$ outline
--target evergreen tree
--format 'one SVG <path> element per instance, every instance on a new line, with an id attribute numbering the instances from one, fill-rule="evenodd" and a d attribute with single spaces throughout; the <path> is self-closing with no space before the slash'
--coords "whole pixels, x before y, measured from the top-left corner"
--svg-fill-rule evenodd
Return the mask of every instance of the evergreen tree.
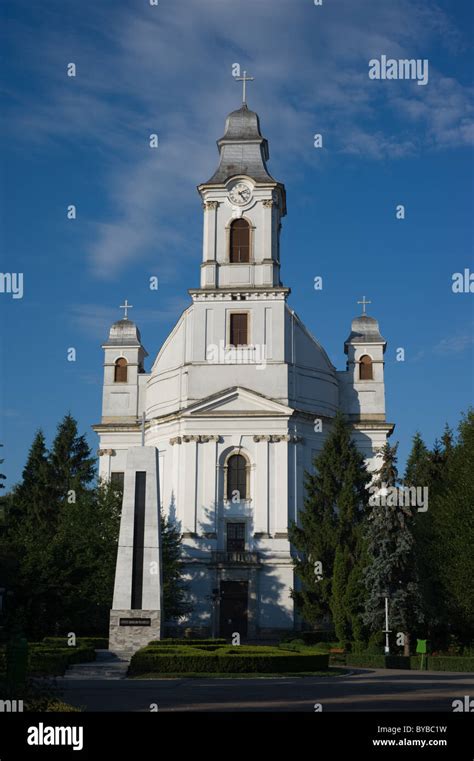
<path id="1" fill-rule="evenodd" d="M 29 453 L 20 484 L 13 490 L 8 505 L 8 525 L 6 539 L 9 549 L 17 559 L 13 582 L 15 624 L 23 626 L 27 634 L 35 639 L 58 630 L 66 614 L 67 583 L 74 565 L 73 552 L 66 553 L 64 543 L 60 542 L 64 522 L 69 516 L 68 509 L 63 513 L 63 508 L 73 509 L 79 497 L 87 498 L 87 486 L 93 474 L 93 460 L 84 438 L 78 435 L 76 422 L 68 414 L 58 427 L 58 431 L 51 453 L 47 452 L 43 433 L 39 431 L 36 435 Z M 78 535 L 87 533 L 84 521 L 78 528 Z M 74 490 L 74 495 L 68 494 L 70 488 Z"/>
<path id="2" fill-rule="evenodd" d="M 15 622 L 24 627 L 27 632 L 37 632 L 40 625 L 40 621 L 48 617 L 55 595 L 52 590 L 56 582 L 56 576 L 52 558 L 52 543 L 57 525 L 57 507 L 52 496 L 51 473 L 48 462 L 48 456 L 42 431 L 38 431 L 33 442 L 23 471 L 21 483 L 11 492 L 7 504 L 7 524 L 5 540 L 10 555 L 15 557 L 15 563 L 11 570 L 10 586 L 14 594 L 14 614 Z M 12 625 L 13 621 L 9 619 L 8 624 Z"/>
<path id="3" fill-rule="evenodd" d="M 336 548 L 332 579 L 332 584 L 331 607 L 332 618 L 337 638 L 341 643 L 345 643 L 351 639 L 352 629 L 352 622 L 350 613 L 347 607 L 347 599 L 345 594 L 352 568 L 350 553 L 347 546 L 341 545 Z"/>
<path id="4" fill-rule="evenodd" d="M 342 640 L 346 639 L 352 630 L 353 616 L 357 614 L 345 593 L 351 576 L 361 556 L 357 526 L 362 517 L 367 496 L 365 487 L 369 479 L 362 456 L 351 438 L 350 428 L 340 412 L 336 417 L 331 431 L 320 454 L 314 459 L 314 472 L 305 474 L 306 493 L 304 507 L 299 516 L 300 525 L 293 524 L 290 528 L 290 540 L 297 553 L 293 563 L 301 587 L 292 591 L 293 598 L 304 619 L 311 624 L 315 624 L 332 612 L 337 635 Z"/>
<path id="5" fill-rule="evenodd" d="M 54 492 L 52 486 L 52 473 L 49 464 L 44 434 L 40 429 L 36 434 L 29 452 L 26 464 L 22 473 L 22 481 L 14 488 L 10 518 L 13 523 L 20 523 L 34 533 L 38 531 L 42 534 L 46 532 L 51 536 L 54 532 L 57 520 L 57 513 L 54 506 Z"/>
<path id="6" fill-rule="evenodd" d="M 456 445 L 450 447 L 443 486 L 430 494 L 431 532 L 430 530 L 431 548 L 429 571 L 437 584 L 437 624 L 444 625 L 447 631 L 455 635 L 468 645 L 474 629 L 474 589 L 472 581 L 474 577 L 474 555 L 472 551 L 474 544 L 474 481 L 472 475 L 474 468 L 474 412 L 471 408 L 460 421 Z"/>
<path id="7" fill-rule="evenodd" d="M 6 476 L 2 473 L 0 473 L 0 490 L 3 489 L 4 489 L 4 485 L 3 481 L 6 480 Z M 3 464 L 4 460 L 5 459 L 0 459 L 0 464 Z M 3 447 L 3 444 L 0 444 L 0 447 Z"/>
<path id="8" fill-rule="evenodd" d="M 406 486 L 417 486 L 426 485 L 429 483 L 432 470 L 429 451 L 423 441 L 419 432 L 416 432 L 413 438 L 411 451 L 407 461 L 404 482 Z"/>
<path id="9" fill-rule="evenodd" d="M 400 490 L 394 495 L 391 490 L 398 485 L 398 474 L 396 465 L 398 444 L 392 446 L 386 442 L 382 450 L 382 465 L 372 485 L 379 491 L 371 497 L 371 507 L 366 525 L 366 535 L 369 563 L 364 574 L 365 583 L 368 594 L 365 605 L 364 620 L 373 632 L 383 629 L 385 621 L 384 596 L 389 595 L 390 623 L 392 630 L 404 632 L 405 638 L 405 654 L 409 654 L 410 634 L 421 622 L 423 617 L 416 565 L 413 531 L 413 517 L 416 507 L 400 505 Z"/>
<path id="10" fill-rule="evenodd" d="M 448 461 L 453 451 L 454 447 L 454 438 L 453 431 L 446 422 L 443 434 L 441 440 L 443 447 L 443 451 L 446 463 Z"/>
<path id="11" fill-rule="evenodd" d="M 61 633 L 73 631 L 77 634 L 106 634 L 108 630 L 109 614 L 112 605 L 122 497 L 120 493 L 107 482 L 101 482 L 93 489 L 80 491 L 76 502 L 66 504 L 60 513 L 61 517 L 54 546 L 54 559 L 58 577 L 61 581 L 61 609 L 58 619 L 58 628 Z"/>
<path id="12" fill-rule="evenodd" d="M 58 426 L 57 433 L 51 449 L 50 462 L 54 487 L 59 502 L 72 501 L 82 491 L 88 488 L 94 477 L 95 469 L 95 462 L 84 435 L 78 435 L 76 420 L 68 413 Z"/>
<path id="13" fill-rule="evenodd" d="M 161 520 L 162 564 L 164 620 L 169 621 L 178 620 L 191 610 L 190 606 L 186 599 L 187 588 L 182 579 L 182 573 L 181 548 L 182 536 L 174 523 L 164 516 L 162 511 Z"/>

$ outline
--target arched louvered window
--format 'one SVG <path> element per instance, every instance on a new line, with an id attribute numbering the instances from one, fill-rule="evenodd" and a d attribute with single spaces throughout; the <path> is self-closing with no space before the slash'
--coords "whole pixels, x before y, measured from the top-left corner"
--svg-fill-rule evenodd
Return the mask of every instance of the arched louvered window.
<path id="1" fill-rule="evenodd" d="M 230 230 L 230 263 L 247 263 L 250 259 L 250 227 L 248 222 L 241 218 L 235 220 L 232 224 Z"/>
<path id="2" fill-rule="evenodd" d="M 247 471 L 248 467 L 246 459 L 241 455 L 235 454 L 228 459 L 227 466 L 227 500 L 236 502 L 247 499 Z"/>
<path id="3" fill-rule="evenodd" d="M 119 358 L 115 363 L 114 382 L 127 382 L 127 360 L 124 358 Z"/>
<path id="4" fill-rule="evenodd" d="M 360 358 L 359 369 L 360 367 L 359 376 L 360 380 L 373 380 L 373 370 L 372 359 L 368 355 L 364 355 Z"/>

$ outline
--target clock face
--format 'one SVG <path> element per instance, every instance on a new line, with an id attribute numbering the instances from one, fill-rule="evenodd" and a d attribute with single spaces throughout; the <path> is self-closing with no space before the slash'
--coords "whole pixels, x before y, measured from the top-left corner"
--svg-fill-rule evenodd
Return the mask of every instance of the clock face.
<path id="1" fill-rule="evenodd" d="M 228 195 L 230 201 L 234 204 L 239 205 L 243 205 L 247 204 L 250 200 L 252 196 L 252 190 L 247 184 L 243 182 L 239 182 L 231 189 Z"/>

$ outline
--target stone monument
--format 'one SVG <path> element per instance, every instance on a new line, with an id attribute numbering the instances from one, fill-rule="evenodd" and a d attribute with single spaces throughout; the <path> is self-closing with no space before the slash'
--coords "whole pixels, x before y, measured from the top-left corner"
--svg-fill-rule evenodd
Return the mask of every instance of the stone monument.
<path id="1" fill-rule="evenodd" d="M 162 573 L 158 452 L 154 446 L 135 446 L 128 449 L 124 482 L 124 488 L 112 610 L 110 614 L 109 650 L 128 657 L 151 640 L 161 638 L 162 614 Z"/>

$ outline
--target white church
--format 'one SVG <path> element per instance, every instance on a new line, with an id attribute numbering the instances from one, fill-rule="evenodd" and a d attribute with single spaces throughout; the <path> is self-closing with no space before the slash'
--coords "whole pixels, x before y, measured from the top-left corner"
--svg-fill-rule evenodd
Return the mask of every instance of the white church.
<path id="1" fill-rule="evenodd" d="M 102 421 L 93 427 L 99 436 L 100 477 L 122 483 L 128 448 L 141 445 L 144 426 L 144 445 L 158 450 L 160 506 L 178 525 L 183 535 L 184 572 L 193 611 L 175 627 L 198 636 L 228 636 L 234 632 L 250 639 L 273 637 L 298 625 L 290 590 L 295 584 L 288 530 L 304 501 L 304 470 L 311 470 L 313 457 L 320 452 L 338 408 L 344 412 L 352 426 L 355 440 L 372 470 L 376 469 L 376 455 L 395 427 L 385 417 L 384 356 L 386 345 L 376 320 L 364 313 L 354 319 L 344 349 L 347 356 L 346 370 L 336 370 L 325 351 L 288 303 L 289 290 L 280 278 L 280 227 L 287 210 L 285 187 L 271 176 L 268 169 L 269 150 L 257 116 L 244 104 L 228 116 L 223 137 L 218 140 L 219 166 L 209 180 L 198 186 L 203 208 L 203 247 L 199 287 L 189 289 L 190 302 L 157 354 L 150 371 L 145 370 L 146 352 L 137 326 L 127 316 L 112 325 L 105 345 Z"/>

